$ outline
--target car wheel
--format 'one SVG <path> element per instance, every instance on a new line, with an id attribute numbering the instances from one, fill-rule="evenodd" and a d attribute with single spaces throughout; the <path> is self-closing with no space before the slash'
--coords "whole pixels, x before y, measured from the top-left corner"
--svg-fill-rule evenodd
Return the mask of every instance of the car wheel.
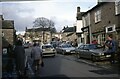
<path id="1" fill-rule="evenodd" d="M 62 51 L 62 55 L 65 55 L 65 53 L 66 52 Z"/>
<path id="2" fill-rule="evenodd" d="M 92 55 L 91 58 L 92 61 L 95 62 L 96 62 L 96 56 Z"/>

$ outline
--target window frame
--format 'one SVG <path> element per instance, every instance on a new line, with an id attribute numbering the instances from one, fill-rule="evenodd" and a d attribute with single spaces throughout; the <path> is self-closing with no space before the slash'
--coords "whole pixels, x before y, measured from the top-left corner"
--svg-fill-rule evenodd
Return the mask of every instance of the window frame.
<path id="1" fill-rule="evenodd" d="M 97 10 L 94 14 L 95 19 L 95 23 L 102 21 L 101 20 L 101 10 Z"/>
<path id="2" fill-rule="evenodd" d="M 116 26 L 115 25 L 111 25 L 111 26 L 106 27 L 106 33 L 108 33 L 116 31 L 115 27 L 116 29 Z M 112 31 L 108 31 L 109 28 L 112 28 Z"/>
<path id="3" fill-rule="evenodd" d="M 116 15 L 120 14 L 120 1 L 116 0 L 115 3 L 115 13 Z"/>

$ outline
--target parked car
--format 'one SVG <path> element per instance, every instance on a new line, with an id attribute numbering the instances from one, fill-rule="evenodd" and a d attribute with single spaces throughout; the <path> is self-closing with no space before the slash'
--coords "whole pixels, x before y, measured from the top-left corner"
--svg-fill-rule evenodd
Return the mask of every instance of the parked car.
<path id="1" fill-rule="evenodd" d="M 50 44 L 53 45 L 54 49 L 55 48 L 62 42 L 58 41 L 51 41 Z"/>
<path id="2" fill-rule="evenodd" d="M 55 48 L 50 44 L 44 44 L 46 45 L 42 45 L 43 55 L 44 56 L 55 56 L 56 52 Z"/>
<path id="3" fill-rule="evenodd" d="M 103 50 L 103 47 L 99 44 L 84 44 L 80 45 L 77 49 L 76 47 L 75 53 L 76 52 L 78 58 L 82 58 L 80 57 L 91 59 L 92 61 L 103 60 L 110 57 L 110 55 L 105 55 L 105 50 Z"/>
<path id="4" fill-rule="evenodd" d="M 74 52 L 75 50 L 75 49 L 72 45 L 68 44 L 62 44 L 57 47 L 56 48 L 57 53 L 60 53 L 64 55 L 64 54 L 71 53 L 76 53 Z"/>
<path id="5" fill-rule="evenodd" d="M 29 43 L 25 43 L 24 45 L 23 43 L 24 48 L 29 48 L 30 44 Z"/>

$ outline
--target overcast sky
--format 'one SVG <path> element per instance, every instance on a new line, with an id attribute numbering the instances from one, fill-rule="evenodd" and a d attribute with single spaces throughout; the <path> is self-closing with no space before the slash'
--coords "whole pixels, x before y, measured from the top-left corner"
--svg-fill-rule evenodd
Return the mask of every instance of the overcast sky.
<path id="1" fill-rule="evenodd" d="M 4 19 L 7 19 L 14 20 L 15 24 L 15 29 L 20 32 L 20 31 L 24 31 L 26 26 L 27 27 L 29 28 L 33 26 L 33 21 L 36 19 L 34 18 L 43 17 L 50 19 L 51 19 L 55 22 L 55 26 L 58 32 L 59 31 L 63 28 L 63 26 L 69 25 L 67 26 L 73 26 L 73 25 L 76 21 L 76 14 L 78 5 L 80 8 L 81 6 L 81 11 L 84 12 L 88 10 L 97 4 L 96 0 L 89 0 L 89 2 L 84 0 L 66 0 L 62 1 L 58 0 L 48 0 L 46 1 L 22 1 L 12 2 L 14 1 L 8 2 L 2 2 L 0 3 L 0 7 L 2 6 L 2 10 L 0 9 L 0 15 L 1 13 L 4 17 Z"/>

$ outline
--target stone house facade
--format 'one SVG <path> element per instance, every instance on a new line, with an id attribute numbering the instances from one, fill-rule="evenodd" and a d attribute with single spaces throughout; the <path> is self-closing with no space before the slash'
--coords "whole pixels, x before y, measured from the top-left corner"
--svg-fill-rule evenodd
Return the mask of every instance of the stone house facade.
<path id="1" fill-rule="evenodd" d="M 83 14 L 83 24 L 84 22 L 83 26 L 84 26 L 82 29 L 84 33 L 85 38 L 84 43 L 91 43 L 93 39 L 94 40 L 97 40 L 99 44 L 103 44 L 106 39 L 107 34 L 113 34 L 115 40 L 116 40 L 120 39 L 117 37 L 119 37 L 119 33 L 118 31 L 120 26 L 119 22 L 120 24 L 120 17 L 119 12 L 117 15 L 116 12 L 116 6 L 115 2 L 102 2 L 98 4 L 94 7 Z"/>

